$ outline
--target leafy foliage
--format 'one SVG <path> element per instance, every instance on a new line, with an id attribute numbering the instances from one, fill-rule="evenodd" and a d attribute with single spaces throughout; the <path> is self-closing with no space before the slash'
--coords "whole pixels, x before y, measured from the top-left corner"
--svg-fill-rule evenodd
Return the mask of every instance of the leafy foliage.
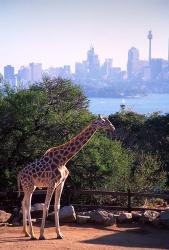
<path id="1" fill-rule="evenodd" d="M 82 119 L 79 124 L 78 118 L 87 117 L 89 121 L 92 117 L 86 109 L 87 105 L 87 100 L 84 96 L 79 87 L 73 85 L 70 81 L 66 81 L 59 79 L 54 79 L 51 85 L 51 80 L 44 79 L 44 82 L 32 87 L 27 90 L 19 90 L 15 93 L 6 86 L 5 93 L 0 99 L 0 140 L 1 154 L 0 152 L 1 187 L 14 188 L 16 180 L 16 172 L 26 164 L 38 158 L 50 147 L 58 145 L 64 142 L 76 132 L 78 126 L 83 126 L 87 122 Z M 55 100 L 55 96 L 60 96 L 60 103 L 51 103 L 51 97 L 50 92 Z M 69 98 L 68 104 L 64 101 L 70 91 L 72 95 Z M 62 105 L 64 112 L 60 109 Z M 76 103 L 74 99 L 78 100 Z"/>
<path id="2" fill-rule="evenodd" d="M 15 93 L 7 85 L 0 96 L 0 189 L 16 189 L 16 176 L 18 171 L 28 163 L 42 156 L 48 148 L 65 143 L 77 134 L 96 117 L 88 111 L 88 100 L 83 93 L 79 86 L 75 85 L 69 80 L 44 78 L 42 82 L 33 86 L 27 90 L 19 90 Z M 134 190 L 152 191 L 157 185 L 161 188 L 165 188 L 166 176 L 164 170 L 169 169 L 168 165 L 169 161 L 167 150 L 168 150 L 169 137 L 168 133 L 169 115 L 163 116 L 158 114 L 154 114 L 148 117 L 131 112 L 126 113 L 124 110 L 109 117 L 116 128 L 116 132 L 114 140 L 108 137 L 105 132 L 101 131 L 97 132 L 90 141 L 68 164 L 71 176 L 68 180 L 66 185 L 71 185 L 71 178 L 76 187 L 82 188 L 116 190 L 126 191 L 129 187 Z"/>
<path id="3" fill-rule="evenodd" d="M 134 191 L 152 191 L 150 192 L 156 191 L 158 192 L 166 189 L 166 184 L 167 178 L 166 171 L 163 170 L 163 165 L 161 161 L 158 157 L 157 155 L 153 155 L 149 153 L 148 153 L 141 152 L 141 153 L 136 155 L 137 163 L 137 164 L 133 172 L 132 179 L 132 183 L 131 181 L 130 188 Z"/>
<path id="4" fill-rule="evenodd" d="M 125 184 L 123 180 L 127 174 L 130 165 L 132 160 L 130 154 L 125 151 L 121 146 L 120 142 L 113 141 L 107 138 L 100 133 L 97 133 L 88 144 L 88 146 L 83 149 L 70 163 L 70 169 L 71 175 L 76 182 L 79 187 L 85 189 L 94 189 L 92 188 L 99 189 L 97 188 L 111 190 L 109 189 L 120 190 L 125 190 Z"/>

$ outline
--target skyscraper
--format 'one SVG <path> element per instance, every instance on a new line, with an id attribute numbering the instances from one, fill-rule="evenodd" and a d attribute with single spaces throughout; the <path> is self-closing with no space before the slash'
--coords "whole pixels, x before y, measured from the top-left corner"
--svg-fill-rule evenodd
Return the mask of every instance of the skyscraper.
<path id="1" fill-rule="evenodd" d="M 102 72 L 101 72 L 103 77 L 106 79 L 107 78 L 111 77 L 113 66 L 112 67 L 113 60 L 111 58 L 107 58 L 102 66 Z"/>
<path id="2" fill-rule="evenodd" d="M 20 87 L 24 88 L 28 88 L 29 87 L 30 79 L 31 81 L 30 69 L 31 68 L 27 67 L 22 66 L 18 71 L 17 78 L 17 82 Z"/>
<path id="3" fill-rule="evenodd" d="M 133 47 L 128 51 L 128 59 L 127 68 L 128 78 L 130 79 L 134 77 L 135 75 L 136 77 L 139 61 L 139 52 L 137 48 Z"/>
<path id="4" fill-rule="evenodd" d="M 13 87 L 13 90 L 16 86 L 15 87 L 16 83 L 15 78 L 15 74 L 14 70 L 15 71 L 14 67 L 13 67 L 10 65 L 6 65 L 4 68 L 4 78 L 5 82 L 9 83 L 12 89 Z"/>
<path id="5" fill-rule="evenodd" d="M 32 82 L 36 82 L 41 81 L 42 77 L 42 64 L 40 63 L 30 63 L 29 65 L 30 69 L 31 79 Z"/>
<path id="6" fill-rule="evenodd" d="M 99 76 L 100 64 L 98 57 L 98 55 L 96 55 L 93 47 L 91 47 L 89 51 L 88 49 L 87 56 L 88 72 L 90 77 L 95 78 L 97 78 Z"/>

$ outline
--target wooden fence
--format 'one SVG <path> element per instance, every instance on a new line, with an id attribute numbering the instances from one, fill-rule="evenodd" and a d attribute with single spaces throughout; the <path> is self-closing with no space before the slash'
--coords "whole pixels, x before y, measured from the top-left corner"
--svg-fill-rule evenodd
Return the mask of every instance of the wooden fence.
<path id="1" fill-rule="evenodd" d="M 139 210 L 152 210 L 161 211 L 166 209 L 164 208 L 163 208 L 134 207 L 132 203 L 132 198 L 134 197 L 138 199 L 138 200 L 144 197 L 145 198 L 158 198 L 162 199 L 167 200 L 169 201 L 169 194 L 167 193 L 151 193 L 131 192 L 129 188 L 127 192 L 115 192 L 111 191 L 93 190 L 67 190 L 63 193 L 63 197 L 66 192 L 66 198 L 64 197 L 64 200 L 63 205 L 72 204 L 75 208 L 79 209 L 83 209 L 102 208 L 112 210 L 125 210 L 129 212 Z M 96 196 L 98 195 L 103 197 L 108 196 L 112 198 L 123 197 L 125 197 L 126 201 L 126 203 L 125 201 L 126 206 L 116 206 L 101 204 L 84 204 L 83 199 L 84 194 L 86 197 L 92 196 Z M 21 191 L 21 197 L 17 198 L 18 194 L 17 190 L 16 192 L 0 192 L 0 209 L 8 207 L 10 209 L 16 207 L 20 207 L 21 205 L 21 201 L 23 197 L 23 193 Z M 46 193 L 46 190 L 36 190 L 33 195 L 32 199 L 32 203 L 40 202 L 44 202 Z M 81 202 L 79 203 L 74 203 L 74 200 L 76 200 L 76 197 L 81 197 Z M 52 200 L 52 205 L 53 203 L 53 198 Z"/>
<path id="2" fill-rule="evenodd" d="M 149 210 L 162 211 L 166 209 L 164 208 L 159 208 L 141 207 L 133 207 L 132 204 L 132 198 L 134 197 L 138 199 L 138 200 L 141 198 L 158 198 L 163 199 L 167 201 L 169 201 L 169 194 L 165 193 L 149 193 L 135 192 L 131 192 L 129 188 L 127 192 L 117 192 L 111 191 L 93 190 L 80 190 L 75 191 L 75 195 L 94 195 L 109 196 L 117 198 L 118 197 L 125 197 L 126 199 L 126 206 L 113 206 L 99 205 L 95 205 L 77 204 L 71 204 L 74 205 L 76 207 L 82 207 L 80 208 L 87 207 L 94 208 L 101 207 L 106 209 L 115 210 L 125 210 L 129 212 L 138 210 L 140 211 Z"/>

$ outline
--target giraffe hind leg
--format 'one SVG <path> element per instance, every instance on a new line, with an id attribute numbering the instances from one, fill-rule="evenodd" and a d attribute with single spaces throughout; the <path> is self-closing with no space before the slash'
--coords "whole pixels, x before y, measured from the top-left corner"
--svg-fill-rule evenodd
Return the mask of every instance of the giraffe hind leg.
<path id="1" fill-rule="evenodd" d="M 60 200 L 64 184 L 64 181 L 60 183 L 57 187 L 55 191 L 55 202 L 54 206 L 55 216 L 55 225 L 56 229 L 57 239 L 63 239 L 63 236 L 60 231 L 59 216 L 60 204 Z"/>
<path id="2" fill-rule="evenodd" d="M 34 235 L 33 227 L 31 217 L 31 202 L 32 194 L 35 188 L 33 186 L 31 190 L 30 188 L 29 191 L 27 191 L 25 195 L 26 203 L 26 207 L 27 215 L 29 223 L 30 234 L 30 238 L 31 240 L 35 240 L 36 238 Z"/>
<path id="3" fill-rule="evenodd" d="M 27 208 L 26 204 L 25 195 L 22 202 L 22 206 L 23 218 L 23 231 L 25 235 L 25 237 L 30 237 L 30 235 L 27 230 Z"/>

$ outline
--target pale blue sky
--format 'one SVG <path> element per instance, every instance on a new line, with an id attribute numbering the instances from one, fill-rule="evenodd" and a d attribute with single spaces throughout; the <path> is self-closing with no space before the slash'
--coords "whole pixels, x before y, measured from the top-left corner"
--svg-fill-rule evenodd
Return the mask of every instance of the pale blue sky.
<path id="1" fill-rule="evenodd" d="M 152 56 L 167 59 L 168 49 L 169 25 L 169 0 L 0 0 L 0 71 L 3 72 L 3 66 L 9 64 L 13 65 L 17 69 L 22 65 L 27 65 L 31 62 L 41 62 L 44 68 L 52 66 L 61 66 L 65 64 L 69 64 L 73 67 L 75 62 L 85 60 L 86 58 L 86 52 L 92 43 L 102 63 L 105 58 L 113 58 L 113 62 L 114 66 L 120 66 L 125 69 L 126 67 L 128 49 L 134 46 L 138 48 L 142 59 L 148 59 L 148 41 L 146 37 L 149 29 L 153 32 Z"/>

